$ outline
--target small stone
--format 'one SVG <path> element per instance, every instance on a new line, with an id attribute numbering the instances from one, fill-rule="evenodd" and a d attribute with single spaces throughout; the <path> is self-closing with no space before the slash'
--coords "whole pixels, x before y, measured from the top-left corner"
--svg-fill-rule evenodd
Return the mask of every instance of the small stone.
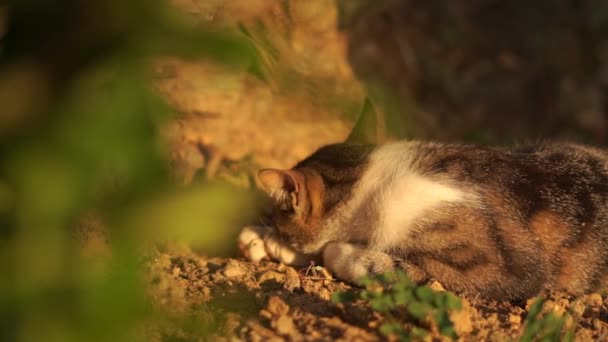
<path id="1" fill-rule="evenodd" d="M 587 300 L 590 306 L 601 306 L 603 301 L 601 294 L 593 293 L 587 296 Z"/>
<path id="2" fill-rule="evenodd" d="M 552 306 L 547 306 L 551 308 L 552 308 L 553 312 L 554 312 L 560 316 L 561 316 L 565 313 L 566 309 L 566 306 L 564 306 L 560 305 L 559 299 L 557 302 L 552 302 Z"/>
<path id="3" fill-rule="evenodd" d="M 585 312 L 586 307 L 582 300 L 578 299 L 574 301 L 569 305 L 569 310 L 578 318 L 582 317 L 584 312 Z"/>
<path id="4" fill-rule="evenodd" d="M 285 315 L 278 317 L 278 319 L 272 323 L 274 323 L 273 325 L 277 332 L 282 335 L 289 335 L 287 336 L 299 335 L 299 333 L 294 323 L 292 318 L 286 315 Z"/>
<path id="5" fill-rule="evenodd" d="M 329 301 L 331 298 L 331 292 L 326 288 L 321 288 L 318 295 L 321 299 Z"/>
<path id="6" fill-rule="evenodd" d="M 202 297 L 206 300 L 210 300 L 212 298 L 211 293 L 211 289 L 208 287 L 202 287 L 200 290 Z"/>
<path id="7" fill-rule="evenodd" d="M 257 282 L 261 284 L 268 281 L 272 281 L 281 284 L 285 282 L 285 275 L 281 273 L 270 270 L 270 271 L 265 272 L 260 276 L 258 277 Z"/>
<path id="8" fill-rule="evenodd" d="M 565 298 L 560 298 L 562 299 L 558 299 L 557 302 L 558 305 L 564 308 L 567 308 L 569 306 L 570 302 L 569 300 Z"/>
<path id="9" fill-rule="evenodd" d="M 223 271 L 223 274 L 228 278 L 236 278 L 241 276 L 245 274 L 245 270 L 243 269 L 239 263 L 233 260 L 230 260 L 226 266 Z"/>
<path id="10" fill-rule="evenodd" d="M 496 313 L 491 313 L 493 314 L 488 315 L 487 320 L 490 324 L 497 324 L 499 323 L 498 316 Z"/>
<path id="11" fill-rule="evenodd" d="M 272 313 L 269 311 L 265 309 L 263 309 L 259 312 L 259 316 L 266 319 L 270 320 L 272 317 Z"/>
<path id="12" fill-rule="evenodd" d="M 462 299 L 462 310 L 452 311 L 450 313 L 450 319 L 453 323 L 456 331 L 459 335 L 464 334 L 468 334 L 473 331 L 472 316 L 475 312 L 475 310 L 466 299 Z"/>
<path id="13" fill-rule="evenodd" d="M 428 285 L 432 290 L 439 292 L 444 292 L 446 291 L 442 284 L 435 280 Z"/>
<path id="14" fill-rule="evenodd" d="M 513 324 L 520 324 L 522 320 L 521 317 L 522 316 L 510 314 L 508 318 L 509 322 Z"/>
<path id="15" fill-rule="evenodd" d="M 274 315 L 279 316 L 286 315 L 289 311 L 289 307 L 287 303 L 286 303 L 280 298 L 276 296 L 271 296 L 268 300 L 267 310 L 273 314 Z"/>
<path id="16" fill-rule="evenodd" d="M 284 288 L 289 291 L 292 292 L 296 289 L 301 287 L 301 283 L 299 275 L 296 270 L 291 267 L 286 267 L 285 273 L 285 277 Z"/>

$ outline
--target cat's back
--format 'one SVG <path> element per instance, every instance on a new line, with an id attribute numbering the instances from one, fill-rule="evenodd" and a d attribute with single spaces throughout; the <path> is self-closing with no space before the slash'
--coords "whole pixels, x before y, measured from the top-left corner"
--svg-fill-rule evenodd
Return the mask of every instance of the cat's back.
<path id="1" fill-rule="evenodd" d="M 428 175 L 445 175 L 451 180 L 482 184 L 487 183 L 499 183 L 508 184 L 518 179 L 538 185 L 547 185 L 551 182 L 563 177 L 574 179 L 579 179 L 584 183 L 591 181 L 608 183 L 608 151 L 580 144 L 557 143 L 521 145 L 511 148 L 453 144 L 419 143 L 414 150 L 410 152 L 413 156 L 416 171 Z M 590 179 L 582 180 L 586 177 Z"/>
<path id="2" fill-rule="evenodd" d="M 324 180 L 325 206 L 328 210 L 327 231 L 345 240 L 363 242 L 372 250 L 392 253 L 394 257 L 403 259 L 443 282 L 453 290 L 504 298 L 521 298 L 536 293 L 543 288 L 565 289 L 575 292 L 590 290 L 600 282 L 608 267 L 608 154 L 603 150 L 578 144 L 533 144 L 507 148 L 411 141 L 403 141 L 378 146 L 342 144 L 322 148 L 297 166 L 317 170 Z"/>
<path id="3" fill-rule="evenodd" d="M 364 188 L 385 186 L 389 183 L 398 182 L 400 178 L 416 175 L 439 182 L 456 183 L 469 183 L 466 185 L 506 185 L 520 181 L 535 186 L 549 186 L 551 182 L 570 179 L 583 183 L 608 183 L 608 151 L 580 144 L 560 143 L 530 144 L 508 148 L 479 146 L 475 145 L 412 141 L 400 141 L 381 145 L 354 144 L 348 143 L 330 145 L 322 148 L 308 158 L 299 163 L 296 167 L 310 167 L 319 172 L 327 183 L 357 183 Z"/>
<path id="4" fill-rule="evenodd" d="M 401 165 L 407 172 L 395 178 L 382 205 L 383 225 L 376 232 L 372 241 L 382 248 L 401 249 L 410 253 L 418 247 L 438 259 L 427 262 L 437 265 L 436 274 L 446 272 L 445 263 L 466 269 L 475 286 L 494 283 L 483 277 L 504 278 L 503 287 L 486 291 L 512 295 L 516 292 L 531 294 L 543 287 L 568 290 L 574 293 L 587 291 L 604 282 L 603 276 L 608 268 L 608 154 L 603 150 L 583 145 L 562 143 L 529 145 L 510 148 L 481 147 L 472 145 L 425 143 L 396 145 L 383 151 L 397 156 L 399 152 L 408 156 Z M 468 271 L 474 260 L 484 260 L 474 257 L 476 249 L 494 251 L 486 256 L 489 263 L 484 271 Z M 454 252 L 452 243 L 444 247 L 445 240 L 468 247 Z M 469 287 L 466 277 L 462 281 L 463 290 Z M 455 227 L 438 230 L 432 227 Z M 456 279 L 458 272 L 451 275 Z"/>

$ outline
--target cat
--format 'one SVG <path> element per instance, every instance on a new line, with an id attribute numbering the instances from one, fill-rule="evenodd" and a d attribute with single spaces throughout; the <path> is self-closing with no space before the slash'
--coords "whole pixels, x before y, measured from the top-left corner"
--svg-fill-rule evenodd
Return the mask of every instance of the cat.
<path id="1" fill-rule="evenodd" d="M 270 219 L 273 232 L 267 232 L 262 228 L 246 228 L 241 235 L 241 247 L 254 246 L 255 253 L 246 253 L 251 260 L 257 261 L 269 254 L 271 258 L 291 264 L 305 264 L 309 258 L 320 257 L 326 268 L 342 280 L 354 282 L 364 276 L 402 269 L 415 281 L 421 283 L 435 278 L 447 289 L 460 294 L 504 300 L 518 300 L 532 297 L 544 290 L 565 290 L 577 295 L 590 291 L 603 283 L 608 266 L 608 153 L 596 148 L 566 143 L 523 145 L 511 149 L 414 141 L 399 141 L 380 145 L 346 143 L 324 146 L 289 170 L 265 169 L 258 172 L 259 185 L 273 201 L 273 209 Z"/>

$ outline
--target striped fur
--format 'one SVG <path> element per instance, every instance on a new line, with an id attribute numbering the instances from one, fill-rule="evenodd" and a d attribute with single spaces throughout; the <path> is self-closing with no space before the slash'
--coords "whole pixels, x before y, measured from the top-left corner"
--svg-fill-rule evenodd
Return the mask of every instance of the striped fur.
<path id="1" fill-rule="evenodd" d="M 272 219 L 281 242 L 298 252 L 311 255 L 323 255 L 326 266 L 343 279 L 352 281 L 365 274 L 382 272 L 397 267 L 404 269 L 416 282 L 435 277 L 447 288 L 457 292 L 501 299 L 520 299 L 532 296 L 545 289 L 563 289 L 576 293 L 589 291 L 601 284 L 608 267 L 608 158 L 604 151 L 580 145 L 556 144 L 521 146 L 511 149 L 417 142 L 408 141 L 377 146 L 350 144 L 333 145 L 322 148 L 290 170 L 265 170 L 260 173 L 260 184 L 277 203 Z"/>

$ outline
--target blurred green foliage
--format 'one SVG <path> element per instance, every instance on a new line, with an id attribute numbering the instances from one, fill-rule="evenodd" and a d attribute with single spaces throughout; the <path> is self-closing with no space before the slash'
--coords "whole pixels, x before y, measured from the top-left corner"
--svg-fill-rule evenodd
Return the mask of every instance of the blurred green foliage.
<path id="1" fill-rule="evenodd" d="M 455 339 L 457 335 L 449 315 L 450 311 L 461 310 L 462 305 L 459 299 L 451 293 L 445 292 L 437 292 L 426 286 L 418 286 L 402 271 L 363 278 L 359 281 L 364 288 L 357 297 L 350 292 L 338 292 L 333 295 L 332 300 L 338 303 L 360 299 L 368 303 L 373 310 L 382 313 L 386 319 L 379 329 L 380 333 L 388 337 L 393 336 L 402 341 L 419 340 L 427 336 L 429 332 L 428 319 L 431 319 L 439 333 L 444 336 Z M 415 323 L 407 329 L 404 324 L 408 320 Z"/>
<path id="2" fill-rule="evenodd" d="M 92 2 L 72 0 L 55 1 L 13 0 L 0 8 L 0 125 L 0 341 L 130 341 L 143 337 L 141 328 L 155 319 L 154 310 L 145 302 L 138 252 L 148 241 L 169 236 L 185 236 L 212 250 L 230 243 L 223 232 L 235 210 L 247 204 L 243 196 L 221 186 L 205 184 L 186 189 L 175 188 L 169 181 L 167 162 L 157 129 L 169 116 L 168 108 L 151 91 L 150 57 L 162 55 L 209 57 L 242 70 L 256 64 L 254 49 L 238 35 L 189 24 L 160 0 L 134 1 L 113 0 Z M 111 234 L 111 257 L 103 261 L 84 257 L 74 236 L 73 226 L 80 216 L 91 210 L 98 212 Z"/>
<path id="3" fill-rule="evenodd" d="M 569 342 L 574 340 L 574 328 L 567 328 L 568 315 L 559 315 L 554 312 L 547 312 L 542 309 L 546 302 L 547 301 L 541 298 L 537 298 L 532 304 L 530 308 L 524 324 L 524 331 L 520 340 L 521 342 L 544 341 L 542 342 L 557 341 L 565 341 Z"/>

